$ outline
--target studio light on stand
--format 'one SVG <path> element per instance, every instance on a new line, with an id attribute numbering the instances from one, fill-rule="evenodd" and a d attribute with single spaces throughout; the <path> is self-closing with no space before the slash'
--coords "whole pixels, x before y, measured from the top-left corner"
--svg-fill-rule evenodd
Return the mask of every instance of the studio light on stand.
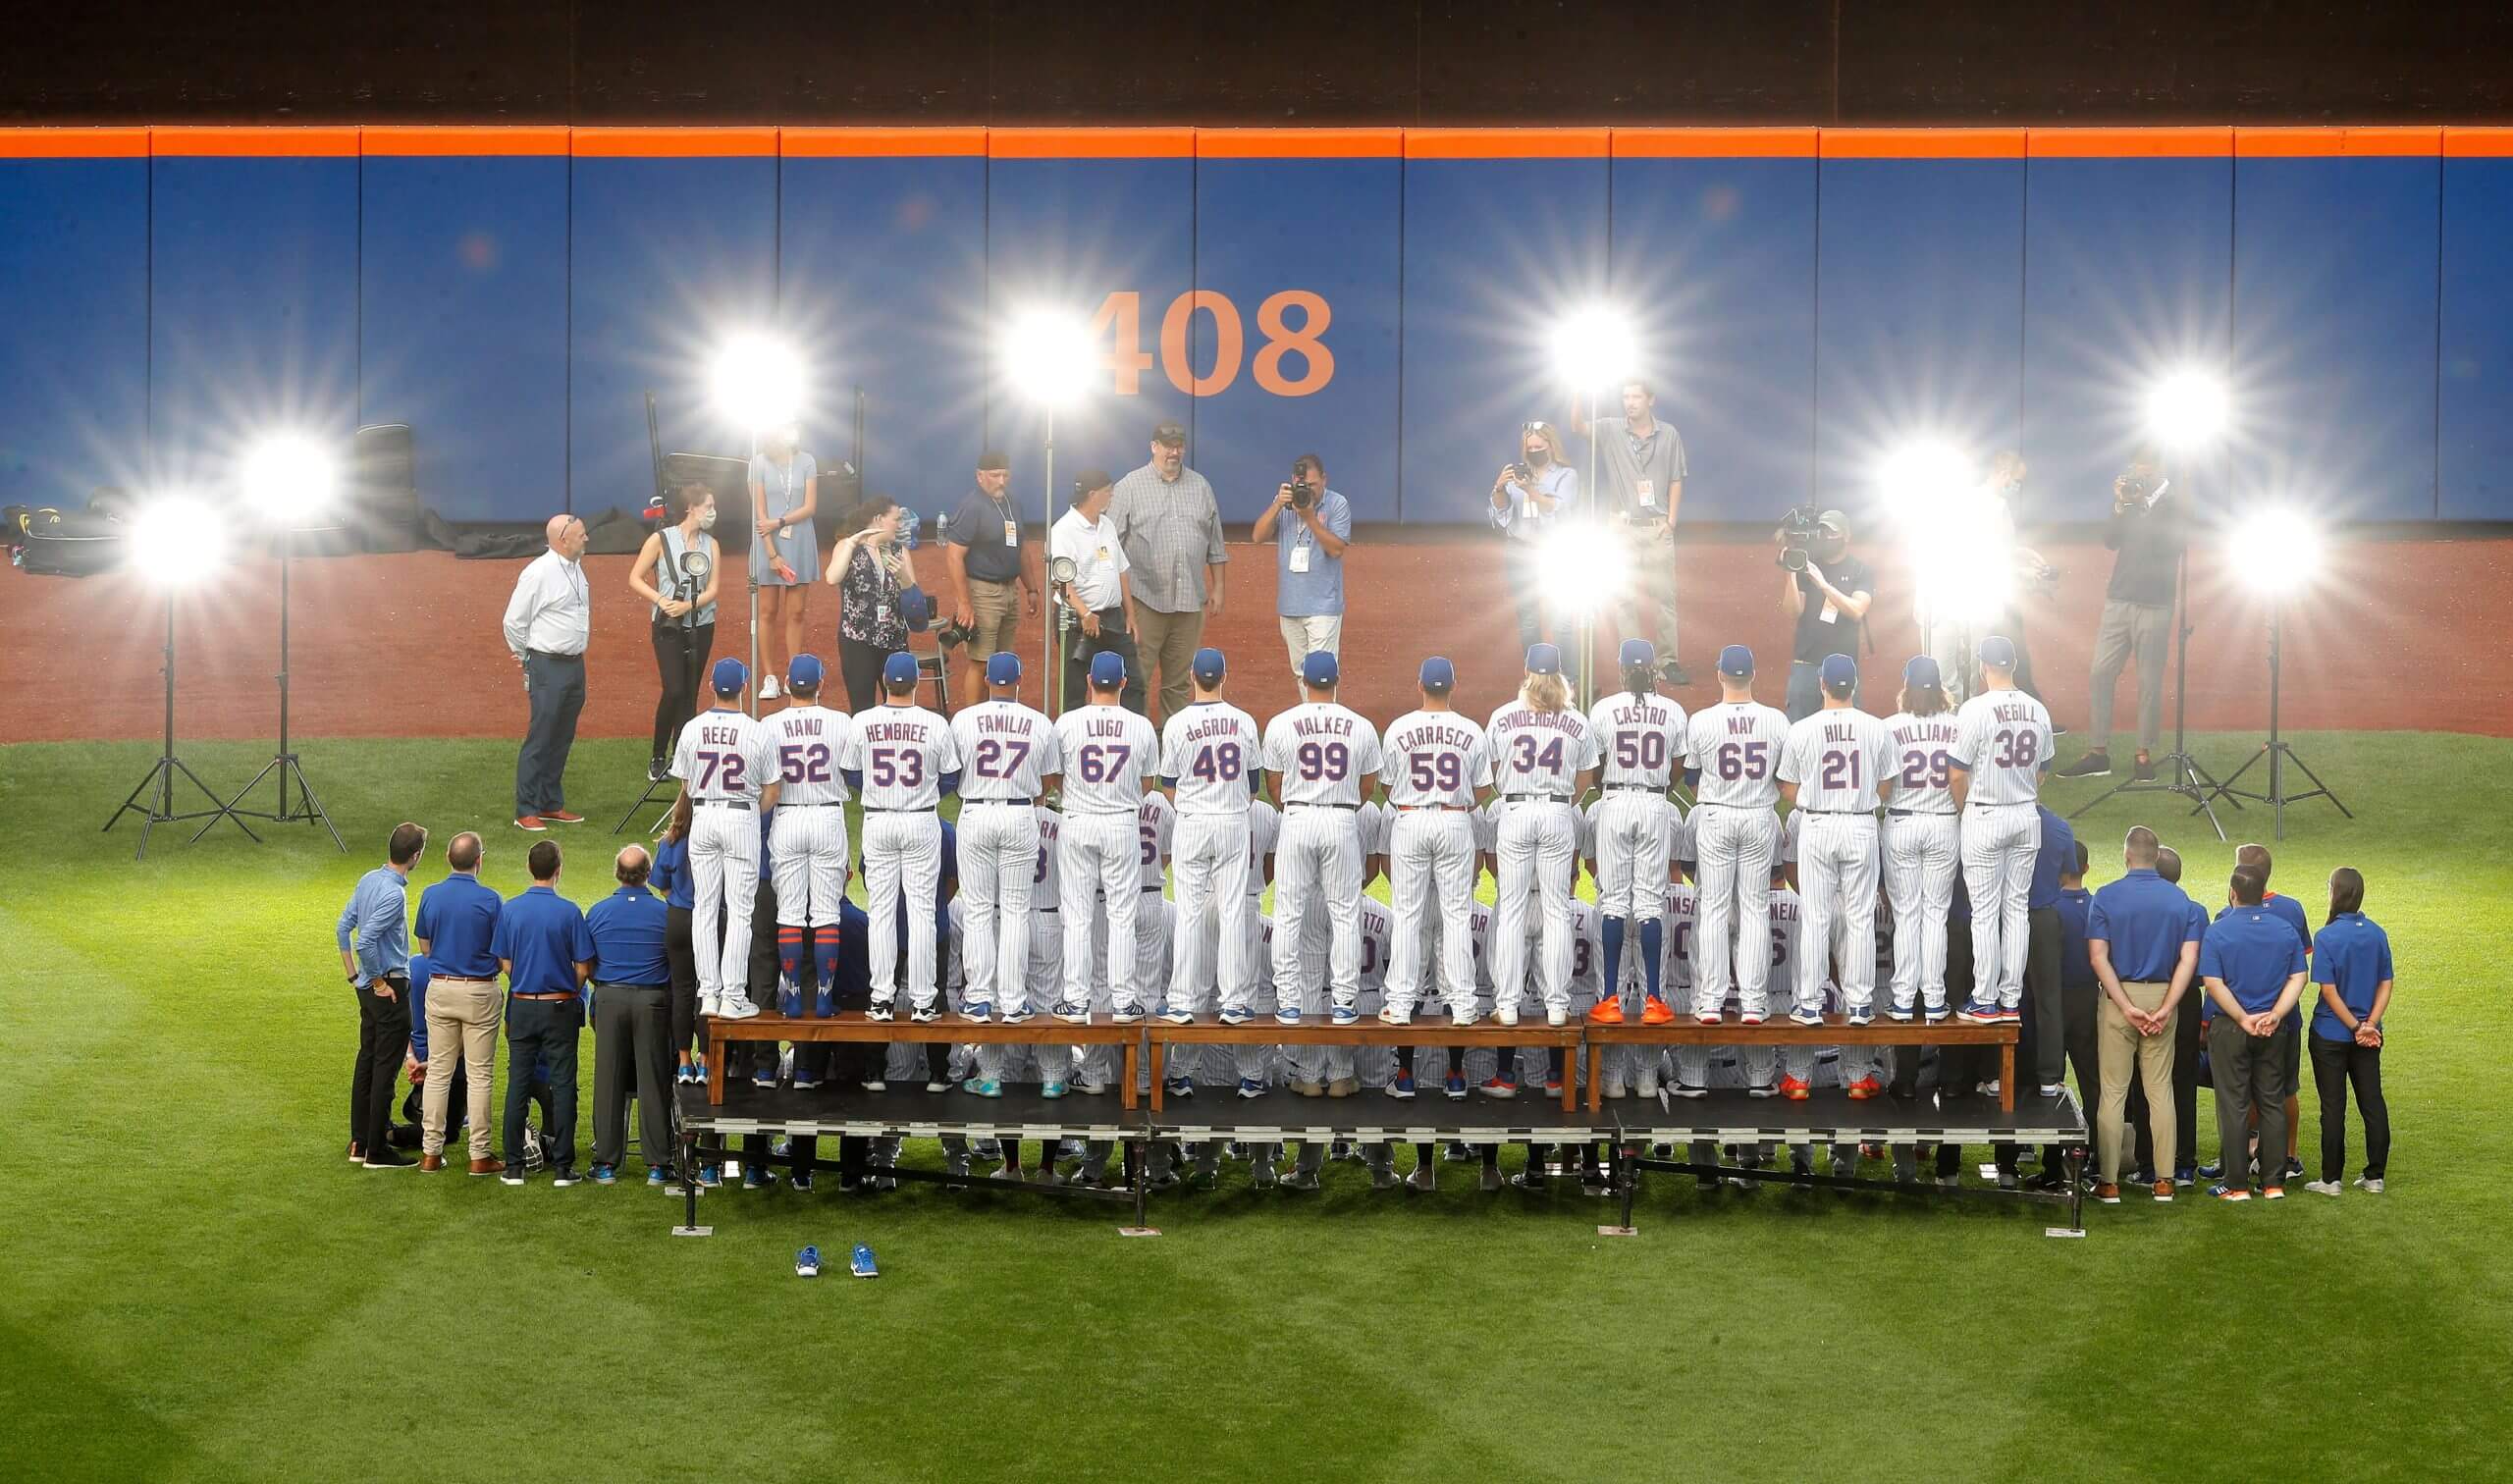
<path id="1" fill-rule="evenodd" d="M 1003 340 L 1001 371 L 1014 394 L 1043 411 L 1044 419 L 1043 450 L 1044 465 L 1043 518 L 1050 533 L 1058 515 L 1055 505 L 1054 432 L 1056 411 L 1075 402 L 1085 393 L 1099 362 L 1097 347 L 1084 321 L 1065 311 L 1041 308 L 1016 316 Z M 1080 622 L 1059 597 L 1073 576 L 1056 577 L 1051 570 L 1049 615 L 1043 644 L 1050 715 L 1061 715 L 1065 705 L 1062 657 L 1069 631 Z"/>
<path id="2" fill-rule="evenodd" d="M 2294 509 L 2272 509 L 2229 526 L 2226 558 L 2234 574 L 2268 604 L 2269 714 L 2268 738 L 2257 753 L 2214 789 L 2214 796 L 2264 803 L 2273 810 L 2275 839 L 2283 839 L 2283 812 L 2288 805 L 2325 797 L 2347 819 L 2355 817 L 2280 734 L 2280 683 L 2282 663 L 2282 613 L 2293 595 L 2310 589 L 2321 571 L 2324 556 L 2323 533 L 2309 518 Z M 2249 791 L 2236 786 L 2264 759 L 2267 763 L 2266 791 Z M 2285 770 L 2289 766 L 2301 772 L 2311 788 L 2289 792 Z"/>
<path id="3" fill-rule="evenodd" d="M 163 602 L 164 740 L 160 756 L 102 828 L 109 833 L 125 813 L 136 813 L 144 820 L 134 859 L 142 859 L 154 824 L 202 818 L 213 823 L 226 817 L 258 844 L 259 838 L 175 755 L 176 596 L 224 564 L 227 538 L 219 516 L 204 504 L 188 496 L 171 495 L 155 499 L 138 511 L 132 537 L 129 565 L 161 593 Z M 208 801 L 210 809 L 177 813 L 173 785 L 179 773 Z"/>
<path id="4" fill-rule="evenodd" d="M 220 812 L 226 816 L 242 815 L 278 822 L 320 822 L 344 854 L 347 847 L 309 783 L 290 740 L 291 665 L 291 568 L 297 536 L 306 529 L 319 529 L 336 506 L 337 475 L 333 460 L 316 442 L 296 435 L 276 435 L 252 447 L 241 470 L 240 491 L 245 505 L 276 531 L 279 542 L 279 724 L 276 756 Z M 274 810 L 266 812 L 241 807 L 265 778 L 276 776 Z M 191 837 L 196 841 L 217 822 L 213 819 Z"/>
<path id="5" fill-rule="evenodd" d="M 710 381 L 711 400 L 720 414 L 749 436 L 749 456 L 756 459 L 762 431 L 795 427 L 806 401 L 806 369 L 800 356 L 789 344 L 771 336 L 747 333 L 728 340 L 713 361 Z M 755 524 L 749 534 L 747 579 L 750 687 L 745 701 L 750 715 L 757 716 L 759 700 L 759 655 L 758 587 L 772 539 L 758 534 Z M 759 512 L 752 508 L 749 518 L 755 522 Z"/>
<path id="6" fill-rule="evenodd" d="M 2189 754 L 2186 736 L 2187 653 L 2193 629 L 2188 598 L 2188 554 L 2185 540 L 2176 558 L 2173 610 L 2174 655 L 2173 742 L 2171 752 L 2154 762 L 2152 778 L 2132 777 L 2109 789 L 2071 814 L 2072 821 L 2120 794 L 2165 792 L 2190 800 L 2193 814 L 2205 814 L 2221 843 L 2227 836 L 2213 802 L 2221 797 L 2238 809 L 2240 795 L 2230 793 Z M 2174 468 L 2223 445 L 2231 418 L 2231 399 L 2223 379 L 2202 369 L 2180 368 L 2159 377 L 2147 394 L 2143 409 L 2146 431 L 2169 461 L 2164 474 L 2171 482 Z M 2190 519 L 2189 492 L 2166 490 L 2165 497 L 2182 501 L 2183 519 Z M 2108 749 L 2109 737 L 2089 738 L 2092 748 Z"/>
<path id="7" fill-rule="evenodd" d="M 1579 523 L 1603 536 L 1606 516 L 1598 485 L 1600 438 L 1597 429 L 1600 390 L 1636 374 L 1640 354 L 1630 317 L 1606 305 L 1587 305 L 1560 318 L 1549 347 L 1555 373 L 1576 398 L 1584 397 L 1589 457 Z M 1581 606 L 1577 627 L 1577 694 L 1583 709 L 1594 702 L 1594 627 L 1601 604 L 1590 602 Z M 1672 664 L 1677 658 L 1671 653 L 1663 660 Z M 1600 550 L 1603 541 L 1587 549 Z"/>

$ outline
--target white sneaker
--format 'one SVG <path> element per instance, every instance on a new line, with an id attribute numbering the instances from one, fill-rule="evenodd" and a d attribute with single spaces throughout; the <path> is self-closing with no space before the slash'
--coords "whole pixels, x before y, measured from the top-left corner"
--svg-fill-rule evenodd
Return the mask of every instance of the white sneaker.
<path id="1" fill-rule="evenodd" d="M 1393 1026 L 1410 1026 L 1413 1020 L 1413 1012 L 1411 1008 L 1401 1008 L 1394 1006 L 1385 1006 L 1378 1012 L 1377 1017 L 1382 1023 Z"/>
<path id="2" fill-rule="evenodd" d="M 1635 1090 L 1640 1097 L 1653 1099 L 1657 1097 L 1659 1092 L 1659 1085 L 1655 1074 L 1643 1074 L 1637 1082 Z"/>
<path id="3" fill-rule="evenodd" d="M 1626 1084 L 1620 1080 L 1609 1078 L 1603 1082 L 1603 1097 L 1610 1099 L 1621 1099 L 1628 1096 L 1630 1090 Z"/>
<path id="4" fill-rule="evenodd" d="M 763 679 L 759 692 L 759 699 L 763 701 L 777 699 L 780 694 L 777 678 L 772 673 Z"/>
<path id="5" fill-rule="evenodd" d="M 721 1018 L 738 1020 L 756 1017 L 761 1013 L 760 1009 L 744 995 L 720 996 L 716 1014 Z"/>
<path id="6" fill-rule="evenodd" d="M 2338 1197 L 2342 1192 L 2343 1188 L 2337 1181 L 2308 1181 L 2304 1188 L 2311 1192 L 2332 1197 Z"/>
<path id="7" fill-rule="evenodd" d="M 1514 1007 L 1499 1007 L 1494 1010 L 1494 1018 L 1501 1026 L 1514 1027 L 1518 1025 L 1520 1020 L 1519 1011 Z"/>
<path id="8" fill-rule="evenodd" d="M 1569 1017 L 1567 1007 L 1552 1006 L 1547 1008 L 1547 1024 L 1552 1027 L 1561 1027 L 1566 1025 Z"/>
<path id="9" fill-rule="evenodd" d="M 718 996 L 702 992 L 697 998 L 697 1012 L 700 1017 L 711 1017 L 718 1015 Z"/>
<path id="10" fill-rule="evenodd" d="M 2379 1177 L 2360 1176 L 2351 1183 L 2371 1194 L 2380 1194 L 2383 1191 L 2383 1180 Z"/>

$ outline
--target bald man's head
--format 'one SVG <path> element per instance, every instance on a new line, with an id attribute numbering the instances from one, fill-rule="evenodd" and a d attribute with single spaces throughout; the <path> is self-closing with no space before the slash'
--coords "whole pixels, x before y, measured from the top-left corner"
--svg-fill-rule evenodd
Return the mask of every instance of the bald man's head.
<path id="1" fill-rule="evenodd" d="M 647 881 L 651 869 L 651 858 L 643 846 L 632 843 L 622 848 L 615 857 L 615 874 L 620 883 L 627 886 L 641 886 Z"/>
<path id="2" fill-rule="evenodd" d="M 587 531 L 582 521 L 571 515 L 564 513 L 551 516 L 545 524 L 545 538 L 549 547 L 570 560 L 580 557 L 584 553 L 587 542 Z"/>

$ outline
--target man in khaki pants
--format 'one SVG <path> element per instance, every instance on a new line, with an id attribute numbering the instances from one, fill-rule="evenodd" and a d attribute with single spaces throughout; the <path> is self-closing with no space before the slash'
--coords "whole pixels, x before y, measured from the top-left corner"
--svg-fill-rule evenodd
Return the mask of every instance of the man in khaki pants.
<path id="1" fill-rule="evenodd" d="M 2151 828 L 2130 828 L 2124 843 L 2125 874 L 2097 891 L 2088 909 L 2087 937 L 2090 958 L 2104 996 L 2098 1007 L 2097 1040 L 2101 1086 L 2095 1126 L 2099 1171 L 2098 1201 L 2118 1204 L 2125 1106 L 2133 1063 L 2147 1095 L 2156 1174 L 2153 1194 L 2158 1201 L 2171 1200 L 2175 1134 L 2171 1112 L 2174 1027 L 2198 965 L 2205 916 L 2192 911 L 2187 894 L 2156 873 L 2160 842 Z"/>
<path id="2" fill-rule="evenodd" d="M 503 906 L 500 896 L 477 879 L 483 842 L 475 832 L 455 834 L 446 851 L 450 874 L 422 893 L 413 935 L 417 950 L 430 959 L 433 970 L 424 1005 L 429 1053 L 422 1095 L 422 1171 L 443 1169 L 448 1105 L 457 1054 L 466 1074 L 469 1174 L 494 1176 L 505 1168 L 493 1152 L 494 1115 L 492 1078 L 505 997 L 497 981 L 499 964 L 490 947 Z"/>

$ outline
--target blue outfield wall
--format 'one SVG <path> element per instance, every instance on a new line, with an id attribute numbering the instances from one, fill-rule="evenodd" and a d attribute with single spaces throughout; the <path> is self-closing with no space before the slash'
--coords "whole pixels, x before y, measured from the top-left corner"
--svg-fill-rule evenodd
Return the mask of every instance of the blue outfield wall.
<path id="1" fill-rule="evenodd" d="M 1317 451 L 1363 521 L 1479 525 L 1483 493 L 1526 418 L 1567 421 L 1580 396 L 1550 361 L 1548 334 L 1568 308 L 1599 300 L 1628 309 L 1662 411 L 1688 444 L 1687 518 L 1757 522 L 1799 501 L 1861 505 L 1881 452 L 1919 434 L 2026 455 L 2033 514 L 2081 516 L 2141 432 L 2143 388 L 2171 366 L 2221 367 L 2237 392 L 2235 437 L 2190 482 L 2240 504 L 2288 499 L 2363 520 L 2513 519 L 2513 131 L 2473 129 L 1235 131 L 1149 130 L 0 130 L 0 501 L 80 504 L 96 485 L 220 484 L 254 432 L 285 424 L 344 442 L 358 423 L 409 422 L 427 503 L 453 519 L 518 519 L 636 504 L 649 486 L 643 393 L 656 392 L 667 447 L 743 454 L 749 436 L 709 399 L 712 351 L 738 329 L 788 335 L 814 366 L 806 439 L 828 463 L 848 453 L 852 388 L 867 393 L 867 483 L 930 514 L 956 502 L 983 448 L 1008 450 L 1025 512 L 1046 505 L 1043 412 L 1002 377 L 1001 329 L 1023 308 L 1052 306 L 1093 326 L 1099 357 L 1056 423 L 1056 499 L 1084 465 L 1134 468 L 1157 420 L 1182 419 L 1234 526 L 1261 509 L 1295 452 Z"/>

